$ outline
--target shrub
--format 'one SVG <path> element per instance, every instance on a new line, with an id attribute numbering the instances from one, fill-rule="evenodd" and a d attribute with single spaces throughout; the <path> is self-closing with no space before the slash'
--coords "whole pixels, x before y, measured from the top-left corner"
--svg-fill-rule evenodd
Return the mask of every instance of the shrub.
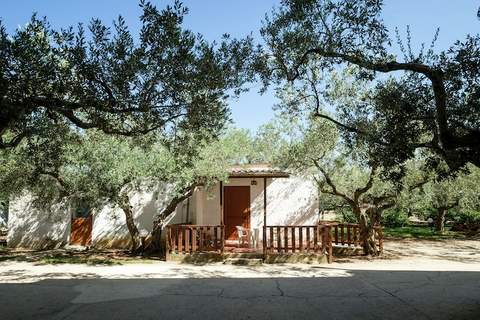
<path id="1" fill-rule="evenodd" d="M 472 210 L 463 210 L 456 212 L 454 219 L 454 225 L 452 226 L 452 230 L 457 231 L 473 232 L 474 233 L 480 232 L 480 211 Z"/>
<path id="2" fill-rule="evenodd" d="M 389 209 L 391 210 L 387 210 L 382 214 L 381 221 L 382 225 L 388 227 L 402 227 L 408 225 L 409 221 L 408 219 L 408 215 L 402 210 L 396 209 Z"/>

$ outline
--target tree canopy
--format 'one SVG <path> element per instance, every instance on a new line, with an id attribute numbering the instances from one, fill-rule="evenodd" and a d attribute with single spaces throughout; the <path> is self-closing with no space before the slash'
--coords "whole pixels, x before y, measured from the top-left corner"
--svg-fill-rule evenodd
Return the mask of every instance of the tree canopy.
<path id="1" fill-rule="evenodd" d="M 140 17 L 141 29 L 139 35 L 134 35 L 129 31 L 124 19 L 120 16 L 111 28 L 94 18 L 87 28 L 80 24 L 76 30 L 72 27 L 55 31 L 46 20 L 33 15 L 30 22 L 24 27 L 20 27 L 11 35 L 7 34 L 5 27 L 0 23 L 0 148 L 8 148 L 18 145 L 24 138 L 45 134 L 46 128 L 61 122 L 83 129 L 97 128 L 106 133 L 128 135 L 143 134 L 153 131 L 166 135 L 174 135 L 177 128 L 215 134 L 229 116 L 226 104 L 227 98 L 242 91 L 242 85 L 250 73 L 246 67 L 252 55 L 251 39 L 235 40 L 226 36 L 218 43 L 209 43 L 201 36 L 183 27 L 183 20 L 188 11 L 179 1 L 160 10 L 149 2 L 141 0 L 140 5 L 143 11 Z"/>
<path id="2" fill-rule="evenodd" d="M 329 117 L 352 140 L 363 140 L 375 145 L 381 151 L 384 167 L 400 164 L 414 157 L 417 149 L 427 150 L 433 155 L 431 164 L 438 164 L 441 159 L 446 162 L 451 170 L 457 170 L 468 163 L 480 166 L 480 42 L 480 35 L 469 35 L 463 40 L 458 40 L 447 50 L 435 52 L 434 44 L 437 34 L 429 47 L 422 46 L 420 52 L 415 54 L 411 48 L 409 30 L 406 43 L 399 36 L 397 40 L 404 57 L 397 57 L 392 52 L 392 40 L 381 17 L 383 2 L 379 0 L 283 0 L 281 6 L 266 18 L 262 32 L 266 46 L 257 66 L 265 85 L 299 81 L 320 81 L 323 79 L 311 79 L 311 72 L 330 71 L 346 65 L 358 67 L 357 79 L 373 81 L 370 94 L 356 101 L 355 108 L 341 109 L 336 118 Z M 326 117 L 322 109 L 317 115 Z"/>

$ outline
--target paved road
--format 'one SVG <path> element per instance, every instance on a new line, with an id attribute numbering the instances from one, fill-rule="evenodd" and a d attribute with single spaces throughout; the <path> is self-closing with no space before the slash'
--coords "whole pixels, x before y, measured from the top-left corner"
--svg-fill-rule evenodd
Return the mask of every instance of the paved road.
<path id="1" fill-rule="evenodd" d="M 25 267 L 20 266 L 16 269 L 11 267 L 0 269 L 0 279 L 16 279 L 15 283 L 0 283 L 0 319 L 215 319 L 403 319 L 480 319 L 480 271 L 378 271 L 336 269 L 290 266 L 287 273 L 280 266 L 268 270 L 243 267 L 233 267 L 237 276 L 221 272 L 225 266 L 206 268 L 200 267 L 162 266 L 162 275 L 150 274 L 155 279 L 139 279 L 129 274 L 122 277 L 122 267 L 89 267 L 89 272 L 77 275 L 79 279 L 62 279 L 59 267 L 73 271 L 67 277 L 75 276 L 74 266 L 51 267 L 51 274 L 45 273 L 37 279 L 32 279 L 32 275 L 24 278 L 30 283 L 21 283 Z M 101 270 L 116 270 L 115 279 L 108 278 Z M 137 266 L 129 266 L 130 270 L 139 270 Z M 155 270 L 156 266 L 149 266 L 150 270 Z"/>

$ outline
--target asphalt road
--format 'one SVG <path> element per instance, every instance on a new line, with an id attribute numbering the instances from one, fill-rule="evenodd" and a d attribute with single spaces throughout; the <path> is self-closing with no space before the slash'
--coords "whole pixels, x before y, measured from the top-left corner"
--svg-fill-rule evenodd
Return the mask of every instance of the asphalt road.
<path id="1" fill-rule="evenodd" d="M 304 277 L 272 276 L 256 278 L 229 278 L 210 276 L 203 278 L 107 279 L 94 275 L 82 275 L 83 279 L 45 279 L 28 283 L 0 283 L 0 319 L 212 319 L 408 319 L 480 319 L 480 272 L 472 271 L 382 271 L 348 270 L 349 271 L 320 276 L 314 273 Z"/>

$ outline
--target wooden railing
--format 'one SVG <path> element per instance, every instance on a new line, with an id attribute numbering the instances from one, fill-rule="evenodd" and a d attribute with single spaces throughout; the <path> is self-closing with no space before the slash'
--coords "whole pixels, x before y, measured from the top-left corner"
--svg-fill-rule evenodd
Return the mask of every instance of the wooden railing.
<path id="1" fill-rule="evenodd" d="M 346 223 L 338 223 L 321 223 L 321 225 L 328 226 L 331 228 L 332 243 L 336 245 L 341 245 L 349 247 L 361 247 L 362 245 L 360 238 L 360 230 L 358 224 Z M 381 226 L 374 227 L 375 233 L 375 238 L 380 252 L 384 251 L 383 250 L 383 234 Z"/>
<path id="2" fill-rule="evenodd" d="M 330 232 L 330 226 L 326 225 L 312 225 L 308 226 L 265 226 L 263 234 L 264 238 L 263 244 L 265 254 L 272 253 L 310 253 L 327 254 L 329 261 L 331 261 L 332 253 L 332 246 Z"/>
<path id="3" fill-rule="evenodd" d="M 215 252 L 222 253 L 224 249 L 224 226 L 220 225 L 170 225 L 166 226 L 166 247 L 167 253 L 176 253 L 189 254 L 199 252 Z"/>

